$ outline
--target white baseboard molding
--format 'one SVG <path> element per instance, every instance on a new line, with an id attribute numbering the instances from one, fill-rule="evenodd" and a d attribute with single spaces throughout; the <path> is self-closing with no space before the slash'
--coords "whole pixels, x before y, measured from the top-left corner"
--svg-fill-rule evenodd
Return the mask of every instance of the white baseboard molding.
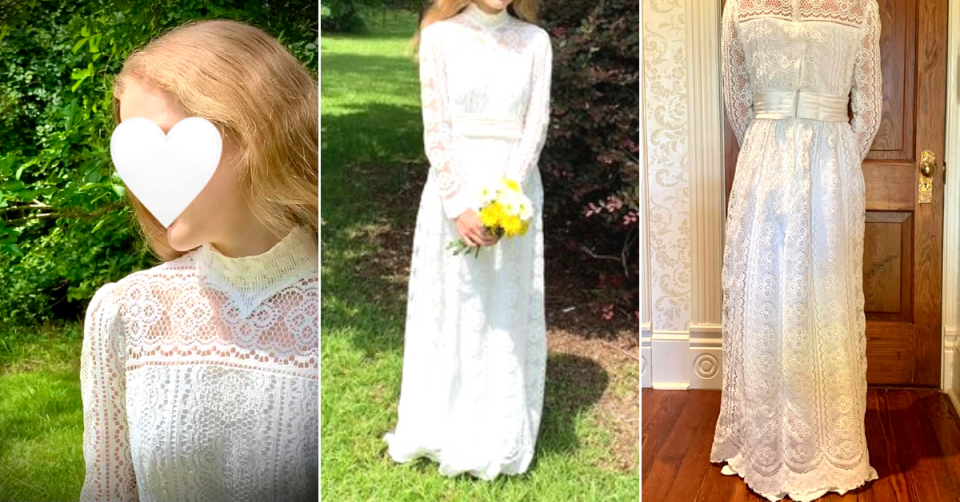
<path id="1" fill-rule="evenodd" d="M 652 331 L 649 338 L 643 337 L 641 343 L 642 366 L 646 363 L 646 370 L 641 372 L 641 386 L 664 390 L 717 389 L 722 388 L 722 342 L 720 325 L 716 324 L 689 325 L 688 331 Z"/>
<path id="2" fill-rule="evenodd" d="M 690 358 L 689 350 L 690 336 L 688 331 L 679 331 L 653 330 L 651 337 L 650 356 L 652 385 L 653 389 L 674 390 L 685 390 L 689 388 L 690 378 L 689 364 Z"/>
<path id="3" fill-rule="evenodd" d="M 957 372 L 960 371 L 960 353 L 958 353 L 957 347 L 960 341 L 957 336 L 957 327 L 953 326 L 945 325 L 943 329 L 942 363 L 941 388 L 944 392 L 949 392 L 956 387 L 955 381 Z"/>
<path id="4" fill-rule="evenodd" d="M 663 383 L 654 382 L 651 387 L 656 390 L 689 390 L 689 384 L 682 383 L 668 382 L 661 382 Z"/>
<path id="5" fill-rule="evenodd" d="M 948 395 L 954 406 L 954 407 L 958 414 L 960 414 L 960 394 L 955 387 L 954 390 L 948 393 Z"/>
<path id="6" fill-rule="evenodd" d="M 960 337 L 953 336 L 950 350 L 944 350 L 944 365 L 945 369 L 944 388 L 951 400 L 958 414 L 960 414 Z"/>
<path id="7" fill-rule="evenodd" d="M 651 370 L 651 327 L 650 323 L 645 323 L 641 325 L 641 388 L 648 388 L 652 387 Z"/>

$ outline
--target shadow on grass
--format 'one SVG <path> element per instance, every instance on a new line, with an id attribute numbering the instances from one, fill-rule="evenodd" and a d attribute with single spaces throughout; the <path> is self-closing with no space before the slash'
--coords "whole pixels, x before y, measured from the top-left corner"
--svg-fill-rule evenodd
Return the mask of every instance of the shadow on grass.
<path id="1" fill-rule="evenodd" d="M 537 464 L 542 457 L 554 454 L 570 454 L 576 452 L 581 446 L 576 427 L 579 416 L 594 406 L 600 399 L 607 387 L 610 378 L 607 373 L 595 360 L 571 354 L 555 354 L 548 357 L 543 414 L 534 457 L 529 470 L 521 478 L 536 472 Z M 437 465 L 434 461 L 422 457 L 413 461 L 412 465 L 415 470 L 421 473 L 430 473 L 436 471 Z M 473 480 L 472 475 L 463 472 L 454 479 Z M 506 483 L 513 477 L 499 477 L 494 483 Z"/>
<path id="2" fill-rule="evenodd" d="M 395 190 L 409 173 L 404 167 L 415 163 L 424 164 L 418 74 L 415 62 L 398 49 L 400 39 L 407 39 L 416 29 L 417 15 L 390 13 L 383 24 L 370 24 L 370 33 L 322 37 L 321 61 L 323 66 L 321 133 L 321 228 L 322 339 L 332 336 L 348 337 L 350 344 L 368 356 L 401 351 L 406 292 L 403 284 L 390 278 L 390 270 L 406 268 L 412 239 L 396 237 L 413 224 L 410 212 L 396 212 Z"/>
<path id="3" fill-rule="evenodd" d="M 600 399 L 609 384 L 609 377 L 605 369 L 593 359 L 571 354 L 555 354 L 548 357 L 544 400 L 543 421 L 541 425 L 534 465 L 542 454 L 576 451 L 580 446 L 575 426 L 578 416 L 593 407 Z"/>
<path id="4" fill-rule="evenodd" d="M 362 189 L 364 180 L 352 178 L 351 166 L 362 164 L 378 164 L 388 168 L 390 164 L 423 158 L 422 139 L 422 125 L 420 111 L 418 107 L 384 104 L 359 105 L 347 105 L 345 112 L 323 118 L 321 130 L 321 181 L 322 197 L 342 195 L 346 197 L 360 195 L 366 191 Z M 356 186 L 349 192 L 343 192 L 339 184 L 347 181 Z M 332 214 L 343 213 L 338 205 L 335 209 L 325 211 Z M 335 200 L 339 203 L 346 203 L 350 200 Z"/>
<path id="5" fill-rule="evenodd" d="M 420 194 L 401 194 L 402 202 L 397 200 L 397 190 L 405 185 L 407 176 L 416 175 L 414 170 L 407 167 L 422 163 L 420 108 L 375 103 L 351 108 L 349 112 L 323 118 L 321 205 L 322 229 L 321 277 L 323 292 L 321 306 L 324 336 L 338 334 L 351 337 L 351 345 L 370 356 L 386 351 L 400 351 L 402 347 L 402 328 L 405 309 L 406 289 L 402 281 L 392 275 L 408 266 L 412 234 L 408 237 L 403 233 L 414 225 L 416 200 L 405 200 Z M 425 168 L 421 168 L 420 177 L 418 185 L 426 178 Z"/>

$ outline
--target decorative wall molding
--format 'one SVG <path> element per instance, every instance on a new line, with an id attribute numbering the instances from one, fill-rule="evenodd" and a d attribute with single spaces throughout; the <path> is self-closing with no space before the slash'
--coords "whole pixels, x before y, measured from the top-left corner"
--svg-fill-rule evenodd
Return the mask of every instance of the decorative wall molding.
<path id="1" fill-rule="evenodd" d="M 688 20 L 687 41 L 690 56 L 688 60 L 690 79 L 689 105 L 690 112 L 689 143 L 691 163 L 690 189 L 691 195 L 690 225 L 691 247 L 691 324 L 720 323 L 722 310 L 721 275 L 723 244 L 725 182 L 725 157 L 723 131 L 723 110 L 720 38 L 720 24 L 721 12 L 720 1 L 696 2 L 687 1 L 685 5 Z"/>
<path id="2" fill-rule="evenodd" d="M 641 347 L 641 386 L 663 389 L 720 388 L 722 357 L 719 322 L 722 313 L 720 279 L 723 239 L 724 171 L 720 42 L 720 4 L 673 0 L 659 0 L 641 3 L 641 36 L 643 77 L 641 85 L 643 108 L 641 128 L 645 145 L 644 165 L 645 171 L 641 195 L 644 205 L 641 224 L 647 249 L 641 252 L 641 297 L 647 298 L 641 308 L 641 326 L 649 326 L 643 333 Z"/>
<path id="3" fill-rule="evenodd" d="M 690 378 L 690 388 L 699 389 L 722 389 L 722 367 L 723 360 L 721 324 L 717 323 L 690 325 L 690 343 L 689 348 L 692 360 L 691 371 L 693 372 Z"/>
<path id="4" fill-rule="evenodd" d="M 687 31 L 687 18 L 684 5 L 692 2 L 681 0 L 641 1 L 643 19 L 641 26 L 643 60 L 642 73 L 645 108 L 643 112 L 645 127 L 647 210 L 647 253 L 649 261 L 650 319 L 654 330 L 683 330 L 690 321 L 691 270 L 689 162 L 689 93 Z"/>
<path id="5" fill-rule="evenodd" d="M 639 260 L 640 264 L 639 279 L 641 350 L 640 372 L 641 376 L 641 387 L 650 387 L 650 346 L 651 314 L 650 291 L 651 291 L 649 250 L 648 195 L 647 185 L 648 175 L 646 149 L 646 123 L 644 78 L 639 78 L 639 129 L 640 137 L 645 139 L 638 143 L 641 172 L 639 192 L 640 197 L 639 201 L 640 245 Z M 644 67 L 644 51 L 640 50 L 640 68 Z M 640 8 L 640 25 L 643 26 L 643 9 Z M 643 30 L 640 31 L 642 48 L 644 45 Z"/>

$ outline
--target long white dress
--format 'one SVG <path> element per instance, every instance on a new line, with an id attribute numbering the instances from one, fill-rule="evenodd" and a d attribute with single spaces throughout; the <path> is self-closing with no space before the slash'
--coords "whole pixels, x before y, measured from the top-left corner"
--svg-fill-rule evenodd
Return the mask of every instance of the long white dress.
<path id="1" fill-rule="evenodd" d="M 864 428 L 867 389 L 862 268 L 865 206 L 862 166 L 881 121 L 880 16 L 876 0 L 799 1 L 795 0 L 728 0 L 723 13 L 722 40 L 724 97 L 728 115 L 741 147 L 729 204 L 722 274 L 723 378 L 722 403 L 710 460 L 716 462 L 728 461 L 723 474 L 740 474 L 751 488 L 772 502 L 788 495 L 795 501 L 811 501 L 832 490 L 841 494 L 878 477 L 870 464 Z M 851 99 L 853 120 L 848 122 L 847 96 Z"/>
<path id="2" fill-rule="evenodd" d="M 179 258 L 99 288 L 87 310 L 81 361 L 81 382 L 84 422 L 83 448 L 86 470 L 80 501 L 250 501 L 316 501 L 319 495 L 318 459 L 318 279 L 316 235 L 298 227 L 271 249 L 262 255 L 229 259 L 208 244 Z"/>
<path id="3" fill-rule="evenodd" d="M 532 459 L 539 428 L 543 399 L 546 356 L 541 208 L 544 197 L 537 163 L 546 133 L 549 115 L 551 47 L 546 31 L 506 14 L 486 14 L 471 3 L 463 12 L 422 30 L 420 60 L 425 147 L 430 167 L 418 210 L 409 279 L 402 379 L 396 429 L 384 436 L 390 457 L 400 463 L 424 456 L 438 462 L 441 474 L 451 476 L 466 472 L 483 479 L 526 471 Z M 474 255 L 454 256 L 444 247 L 458 236 L 454 218 L 468 207 L 479 208 L 479 187 L 505 176 L 517 180 L 534 203 L 535 213 L 527 235 L 504 239 Z"/>

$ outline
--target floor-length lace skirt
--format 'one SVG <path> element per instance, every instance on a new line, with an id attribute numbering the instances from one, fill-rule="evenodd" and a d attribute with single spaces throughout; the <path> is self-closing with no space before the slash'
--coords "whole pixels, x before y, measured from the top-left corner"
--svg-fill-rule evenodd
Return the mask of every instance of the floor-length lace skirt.
<path id="1" fill-rule="evenodd" d="M 710 460 L 714 462 L 728 461 L 723 474 L 740 474 L 751 488 L 771 501 L 788 495 L 795 501 L 811 501 L 829 491 L 844 493 L 878 476 L 870 465 L 865 435 L 866 381 L 865 327 L 862 269 L 865 213 L 864 182 L 855 136 L 848 123 L 830 123 L 805 119 L 756 119 L 745 136 L 729 201 L 722 273 L 723 380 L 722 403 Z"/>
<path id="2" fill-rule="evenodd" d="M 535 171 L 523 187 L 537 210 L 526 235 L 514 238 L 503 238 L 494 246 L 481 248 L 478 258 L 471 255 L 452 256 L 445 246 L 458 237 L 455 222 L 444 215 L 432 170 L 423 190 L 418 211 L 409 281 L 402 378 L 396 430 L 386 435 L 389 455 L 399 463 L 423 456 L 438 462 L 441 474 L 449 476 L 467 472 L 484 479 L 494 479 L 499 473 L 516 474 L 526 471 L 532 460 L 541 418 L 547 349 L 545 336 L 542 220 L 540 214 L 543 196 L 539 173 Z M 503 175 L 495 166 L 505 166 L 513 143 L 497 139 L 461 139 L 453 145 L 461 172 L 466 176 L 464 187 L 476 188 Z"/>

